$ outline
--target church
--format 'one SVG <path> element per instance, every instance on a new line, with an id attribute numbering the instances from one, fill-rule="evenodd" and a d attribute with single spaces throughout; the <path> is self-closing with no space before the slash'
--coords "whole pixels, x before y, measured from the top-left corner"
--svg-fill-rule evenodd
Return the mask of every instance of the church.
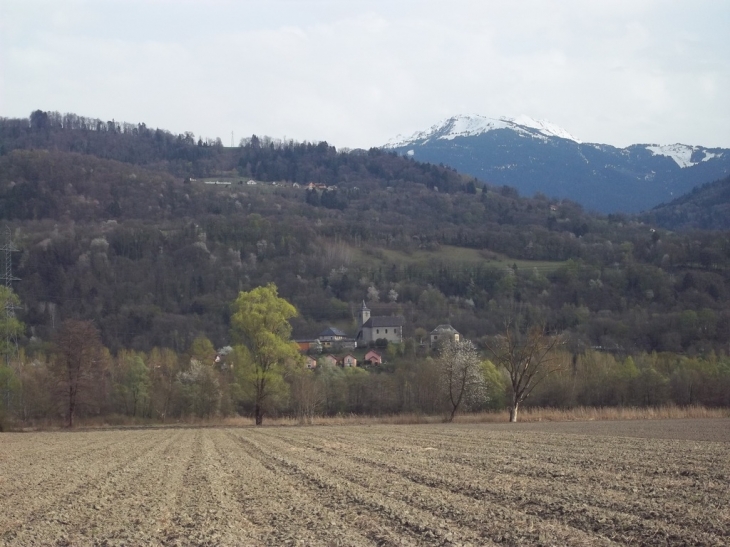
<path id="1" fill-rule="evenodd" d="M 367 346 L 379 339 L 384 339 L 391 343 L 401 343 L 403 339 L 403 330 L 404 318 L 399 316 L 370 316 L 370 310 L 363 301 L 362 305 L 359 311 L 358 324 L 358 330 L 356 336 L 356 342 L 359 347 Z"/>

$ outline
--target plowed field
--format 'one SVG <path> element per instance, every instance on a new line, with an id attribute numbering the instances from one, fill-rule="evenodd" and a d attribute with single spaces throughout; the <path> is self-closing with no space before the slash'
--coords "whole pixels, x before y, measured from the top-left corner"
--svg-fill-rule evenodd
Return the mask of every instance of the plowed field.
<path id="1" fill-rule="evenodd" d="M 93 432 L 5 434 L 0 436 L 0 545 L 512 545 L 730 545 L 730 420 L 711 420 L 561 424 L 375 426 L 239 429 L 229 428 L 114 430 Z"/>

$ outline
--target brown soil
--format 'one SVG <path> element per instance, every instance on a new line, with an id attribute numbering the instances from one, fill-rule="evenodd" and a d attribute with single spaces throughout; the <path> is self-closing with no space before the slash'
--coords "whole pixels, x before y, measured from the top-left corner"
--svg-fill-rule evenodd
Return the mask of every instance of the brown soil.
<path id="1" fill-rule="evenodd" d="M 730 419 L 635 422 L 457 425 L 173 429 L 5 434 L 0 436 L 0 545 L 439 545 L 730 545 Z"/>

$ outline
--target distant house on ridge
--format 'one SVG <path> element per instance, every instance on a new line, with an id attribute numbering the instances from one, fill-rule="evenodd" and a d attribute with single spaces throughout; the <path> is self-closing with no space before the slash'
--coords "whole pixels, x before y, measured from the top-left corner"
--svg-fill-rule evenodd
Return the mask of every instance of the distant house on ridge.
<path id="1" fill-rule="evenodd" d="M 430 346 L 433 348 L 447 340 L 456 341 L 457 343 L 460 339 L 460 333 L 449 324 L 440 324 L 430 334 Z"/>

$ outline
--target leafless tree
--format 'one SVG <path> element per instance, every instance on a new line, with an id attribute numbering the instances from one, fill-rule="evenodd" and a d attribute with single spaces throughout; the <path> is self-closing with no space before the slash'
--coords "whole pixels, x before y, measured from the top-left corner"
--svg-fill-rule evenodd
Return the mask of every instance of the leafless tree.
<path id="1" fill-rule="evenodd" d="M 475 403 L 482 401 L 486 395 L 486 383 L 477 349 L 469 340 L 456 341 L 451 340 L 441 345 L 439 358 L 441 385 L 449 414 L 447 421 L 452 421 L 457 411 L 462 405 L 468 407 Z"/>
<path id="2" fill-rule="evenodd" d="M 154 348 L 150 354 L 149 359 L 149 365 L 152 372 L 153 392 L 157 398 L 153 403 L 155 409 L 157 414 L 164 422 L 170 410 L 174 392 L 175 392 L 175 383 L 179 369 L 179 362 L 177 354 L 172 350 L 168 348 L 160 349 Z"/>
<path id="3" fill-rule="evenodd" d="M 312 423 L 313 418 L 319 413 L 324 406 L 325 402 L 325 395 L 323 387 L 320 384 L 312 371 L 304 369 L 295 371 L 289 378 L 291 389 L 290 394 L 292 403 L 298 418 L 301 423 Z"/>
<path id="4" fill-rule="evenodd" d="M 562 336 L 551 336 L 545 333 L 544 328 L 540 326 L 533 327 L 525 334 L 521 334 L 511 322 L 506 322 L 504 335 L 495 337 L 491 343 L 487 344 L 487 348 L 496 365 L 504 367 L 509 375 L 512 391 L 510 403 L 510 422 L 517 422 L 518 407 L 546 377 L 562 369 L 563 363 L 558 359 L 554 351 L 558 345 L 562 343 Z"/>
<path id="5" fill-rule="evenodd" d="M 54 341 L 54 355 L 53 364 L 65 402 L 67 413 L 67 427 L 73 427 L 76 413 L 82 395 L 93 387 L 94 382 L 99 378 L 104 357 L 104 352 L 98 329 L 90 321 L 70 320 L 64 321 L 56 334 Z"/>

